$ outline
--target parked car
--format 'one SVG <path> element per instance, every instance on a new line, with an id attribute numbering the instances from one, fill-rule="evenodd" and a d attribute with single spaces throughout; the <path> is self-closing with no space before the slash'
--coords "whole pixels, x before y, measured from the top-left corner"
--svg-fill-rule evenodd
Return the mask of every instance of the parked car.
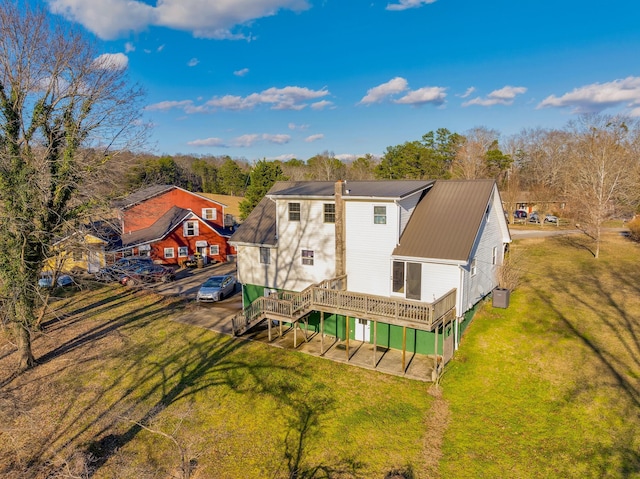
<path id="1" fill-rule="evenodd" d="M 558 220 L 557 216 L 546 214 L 545 217 L 544 222 L 554 223 L 558 224 Z M 538 213 L 534 212 L 535 213 L 532 213 L 529 219 L 529 222 L 534 223 L 538 223 L 540 222 Z"/>
<path id="2" fill-rule="evenodd" d="M 523 219 L 523 220 L 527 218 L 528 214 L 526 210 L 515 210 L 513 214 L 515 219 Z"/>
<path id="3" fill-rule="evenodd" d="M 96 280 L 108 282 L 113 281 L 119 281 L 122 277 L 124 275 L 132 271 L 141 266 L 150 266 L 154 264 L 152 259 L 150 257 L 138 256 L 134 256 L 132 257 L 126 257 L 118 259 L 115 263 L 96 272 L 94 276 Z"/>
<path id="4" fill-rule="evenodd" d="M 124 285 L 128 285 L 140 283 L 168 282 L 175 279 L 175 273 L 173 269 L 160 265 L 150 264 L 152 265 L 146 265 L 140 266 L 135 269 L 124 274 L 120 277 L 119 282 Z"/>
<path id="5" fill-rule="evenodd" d="M 43 272 L 38 282 L 38 286 L 45 288 L 51 288 L 53 285 L 53 276 L 54 276 L 52 272 Z M 74 284 L 73 278 L 71 276 L 64 274 L 57 276 L 56 283 L 58 287 L 70 286 Z"/>
<path id="6" fill-rule="evenodd" d="M 219 301 L 231 295 L 235 292 L 236 278 L 230 275 L 223 275 L 221 276 L 213 276 L 209 278 L 203 283 L 198 292 L 196 298 L 198 302 L 212 302 Z"/>

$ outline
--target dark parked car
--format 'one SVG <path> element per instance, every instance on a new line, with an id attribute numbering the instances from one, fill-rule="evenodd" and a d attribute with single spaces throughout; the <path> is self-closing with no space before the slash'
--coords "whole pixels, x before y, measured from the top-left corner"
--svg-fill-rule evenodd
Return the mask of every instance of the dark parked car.
<path id="1" fill-rule="evenodd" d="M 144 265 L 137 268 L 124 274 L 120 277 L 119 282 L 124 285 L 138 284 L 141 283 L 168 282 L 175 279 L 175 273 L 173 269 L 158 265 L 153 264 L 149 265 Z"/>
<path id="2" fill-rule="evenodd" d="M 233 294 L 235 290 L 236 281 L 234 277 L 230 275 L 224 275 L 222 276 L 214 276 L 207 279 L 200 288 L 196 298 L 198 302 L 212 302 L 219 301 Z"/>
<path id="3" fill-rule="evenodd" d="M 101 269 L 95 273 L 95 279 L 108 282 L 111 281 L 119 281 L 122 276 L 142 266 L 149 266 L 153 265 L 153 261 L 150 257 L 138 256 L 131 257 L 119 258 L 116 262 L 109 266 Z"/>
<path id="4" fill-rule="evenodd" d="M 517 210 L 515 211 L 514 212 L 514 218 L 517 219 L 526 219 L 528 215 L 526 210 Z"/>

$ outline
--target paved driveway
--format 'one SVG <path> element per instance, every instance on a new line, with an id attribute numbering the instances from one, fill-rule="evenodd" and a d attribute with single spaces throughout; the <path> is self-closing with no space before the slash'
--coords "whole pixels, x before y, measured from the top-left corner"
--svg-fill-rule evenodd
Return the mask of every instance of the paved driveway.
<path id="1" fill-rule="evenodd" d="M 190 300 L 184 312 L 176 321 L 187 324 L 201 327 L 225 334 L 232 334 L 231 318 L 242 310 L 242 298 L 240 285 L 236 285 L 236 293 L 222 301 L 211 303 L 199 303 L 195 300 L 198 289 L 210 276 L 229 274 L 236 275 L 236 263 L 221 263 L 213 265 L 207 265 L 203 268 L 181 269 L 176 271 L 176 280 L 172 282 L 154 284 L 153 289 L 159 294 L 184 297 Z"/>

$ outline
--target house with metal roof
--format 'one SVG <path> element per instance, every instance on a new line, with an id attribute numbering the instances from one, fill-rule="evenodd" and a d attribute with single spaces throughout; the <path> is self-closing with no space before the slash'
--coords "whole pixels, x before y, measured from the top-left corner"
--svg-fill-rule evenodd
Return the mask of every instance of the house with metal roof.
<path id="1" fill-rule="evenodd" d="M 510 239 L 497 186 L 493 180 L 306 182 L 277 182 L 228 241 L 237 248 L 237 274 L 243 290 L 243 312 L 234 318 L 234 329 L 239 335 L 268 319 L 267 326 L 288 324 L 345 341 L 359 341 L 375 344 L 379 348 L 392 348 L 413 353 L 434 355 L 436 362 L 450 357 L 457 345 L 465 313 L 497 286 L 496 273 Z"/>

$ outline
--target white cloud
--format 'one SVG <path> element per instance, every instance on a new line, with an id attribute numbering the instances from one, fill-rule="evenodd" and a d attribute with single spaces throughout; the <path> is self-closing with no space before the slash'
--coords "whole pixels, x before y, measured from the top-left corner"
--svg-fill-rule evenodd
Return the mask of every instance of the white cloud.
<path id="1" fill-rule="evenodd" d="M 131 32 L 139 32 L 151 26 L 165 27 L 190 32 L 194 37 L 218 39 L 243 39 L 251 38 L 241 32 L 233 31 L 237 26 L 248 25 L 252 20 L 275 15 L 281 10 L 302 11 L 310 8 L 309 0 L 220 0 L 216 1 L 196 0 L 159 0 L 155 6 L 136 0 L 103 0 L 97 1 L 75 0 L 47 0 L 51 12 L 62 15 L 69 20 L 77 22 L 103 39 L 114 39 L 127 35 Z"/>
<path id="2" fill-rule="evenodd" d="M 126 42 L 125 45 L 125 53 L 127 53 L 135 51 L 135 45 L 131 42 Z"/>
<path id="3" fill-rule="evenodd" d="M 252 109 L 259 105 L 265 104 L 271 105 L 271 109 L 278 110 L 300 110 L 308 106 L 307 101 L 322 97 L 329 94 L 329 90 L 312 90 L 302 87 L 289 86 L 282 88 L 270 88 L 259 93 L 254 93 L 244 97 L 229 95 L 221 97 L 215 97 L 206 102 L 206 106 L 213 108 L 218 108 L 230 110 L 241 110 Z"/>
<path id="4" fill-rule="evenodd" d="M 181 109 L 185 110 L 192 106 L 193 102 L 189 100 L 184 100 L 182 101 L 165 101 L 149 105 L 145 107 L 145 110 L 150 111 L 167 111 L 173 109 Z"/>
<path id="5" fill-rule="evenodd" d="M 527 91 L 527 87 L 518 87 L 506 86 L 500 89 L 495 90 L 489 94 L 486 98 L 477 97 L 462 104 L 463 107 L 474 105 L 484 106 L 503 105 L 511 105 L 518 94 L 523 94 Z"/>
<path id="6" fill-rule="evenodd" d="M 193 58 L 188 61 L 187 66 L 192 67 L 196 66 L 200 63 L 198 59 L 197 58 Z"/>
<path id="7" fill-rule="evenodd" d="M 311 135 L 304 139 L 305 142 L 310 143 L 315 141 L 320 140 L 324 138 L 324 134 L 313 134 L 315 135 Z"/>
<path id="8" fill-rule="evenodd" d="M 233 72 L 234 75 L 236 76 L 243 77 L 250 72 L 248 68 L 244 68 Z"/>
<path id="9" fill-rule="evenodd" d="M 629 77 L 601 84 L 596 83 L 580 87 L 559 97 L 551 95 L 543 100 L 537 107 L 538 109 L 548 107 L 569 108 L 575 113 L 598 113 L 608 108 L 624 105 L 628 108 L 628 114 L 632 116 L 640 116 L 640 77 Z"/>
<path id="10" fill-rule="evenodd" d="M 430 103 L 440 105 L 444 103 L 446 96 L 446 88 L 442 87 L 426 87 L 411 91 L 404 96 L 393 102 L 400 104 L 420 105 Z"/>
<path id="11" fill-rule="evenodd" d="M 215 138 L 211 137 L 213 138 L 199 139 L 187 142 L 188 146 L 203 147 L 226 147 L 223 140 L 219 138 Z"/>
<path id="12" fill-rule="evenodd" d="M 94 67 L 101 69 L 108 70 L 123 70 L 127 68 L 128 64 L 128 58 L 125 54 L 121 53 L 117 53 L 115 54 L 103 54 L 97 57 L 93 62 Z"/>
<path id="13" fill-rule="evenodd" d="M 385 10 L 396 11 L 400 11 L 413 8 L 418 8 L 424 5 L 428 4 L 435 3 L 436 0 L 399 0 L 399 3 L 395 4 L 388 4 Z"/>
<path id="14" fill-rule="evenodd" d="M 473 93 L 477 90 L 476 89 L 475 87 L 468 87 L 464 94 L 456 95 L 462 98 L 467 98 Z"/>
<path id="15" fill-rule="evenodd" d="M 330 108 L 334 106 L 333 102 L 332 102 L 325 100 L 321 100 L 323 101 L 316 102 L 311 104 L 311 108 L 314 110 L 322 110 L 326 108 Z"/>
<path id="16" fill-rule="evenodd" d="M 291 130 L 305 130 L 309 128 L 309 126 L 308 124 L 304 124 L 298 125 L 292 122 L 288 124 L 288 128 Z"/>
<path id="17" fill-rule="evenodd" d="M 279 134 L 273 135 L 263 134 L 262 137 L 265 140 L 271 143 L 280 144 L 284 144 L 288 143 L 291 139 L 292 138 L 288 135 L 284 134 Z"/>
<path id="18" fill-rule="evenodd" d="M 408 84 L 407 80 L 401 77 L 397 77 L 385 83 L 367 90 L 367 95 L 364 96 L 360 102 L 362 104 L 368 104 L 381 102 L 388 96 L 400 93 L 404 91 L 408 88 Z"/>

